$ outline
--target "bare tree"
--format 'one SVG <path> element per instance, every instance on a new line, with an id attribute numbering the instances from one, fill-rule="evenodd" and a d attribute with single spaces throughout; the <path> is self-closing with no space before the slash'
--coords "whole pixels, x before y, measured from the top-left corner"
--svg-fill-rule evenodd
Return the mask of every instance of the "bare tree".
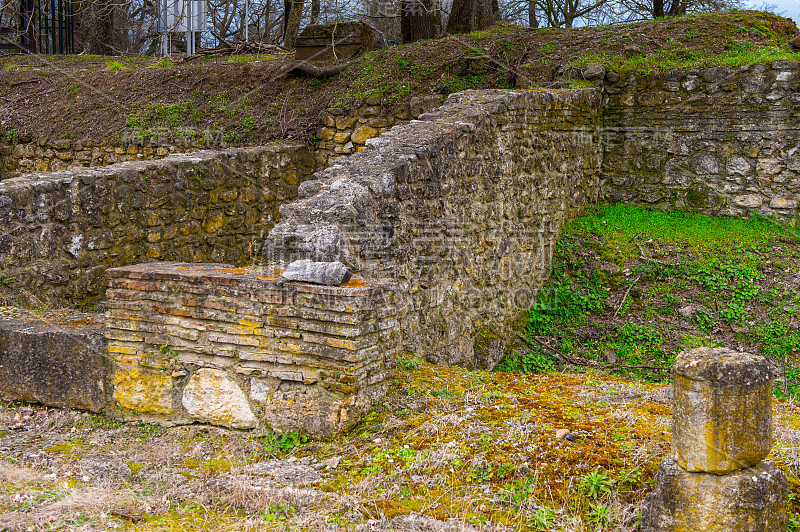
<path id="1" fill-rule="evenodd" d="M 401 34 L 403 42 L 412 42 L 420 40 L 436 38 L 441 31 L 441 13 L 437 0 L 401 0 Z"/>
<path id="2" fill-rule="evenodd" d="M 485 29 L 493 25 L 494 19 L 491 0 L 454 0 L 448 21 L 447 28 L 447 33 L 454 34 L 467 33 Z"/>

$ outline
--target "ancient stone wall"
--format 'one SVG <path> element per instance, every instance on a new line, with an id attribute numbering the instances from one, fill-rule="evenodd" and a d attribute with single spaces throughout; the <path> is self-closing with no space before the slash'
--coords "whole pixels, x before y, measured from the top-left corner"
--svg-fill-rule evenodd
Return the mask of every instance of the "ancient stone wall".
<path id="1" fill-rule="evenodd" d="M 597 91 L 469 91 L 451 96 L 444 106 L 366 143 L 366 149 L 317 174 L 299 187 L 300 200 L 281 206 L 281 222 L 270 233 L 265 246 L 265 262 L 286 264 L 294 260 L 342 261 L 365 279 L 384 279 L 399 282 L 402 301 L 407 310 L 401 321 L 403 348 L 436 362 L 492 367 L 502 354 L 502 343 L 497 340 L 509 324 L 532 303 L 533 297 L 548 271 L 554 244 L 564 223 L 597 199 L 600 156 L 598 137 L 599 103 Z"/>
<path id="2" fill-rule="evenodd" d="M 684 208 L 719 215 L 761 215 L 785 218 L 795 215 L 800 199 L 800 71 L 796 62 L 776 61 L 770 65 L 758 64 L 738 68 L 716 67 L 707 69 L 636 75 L 622 80 L 614 73 L 607 74 L 604 88 L 602 197 L 607 201 L 638 202 L 662 208 Z"/>
<path id="3" fill-rule="evenodd" d="M 50 172 L 69 169 L 75 167 L 91 167 L 115 164 L 119 162 L 152 160 L 163 158 L 174 153 L 186 153 L 201 150 L 203 145 L 199 142 L 186 140 L 166 142 L 147 141 L 123 143 L 85 139 L 76 140 L 70 139 L 45 140 L 35 141 L 29 138 L 19 138 L 15 135 L 0 135 L 0 180 L 7 179 L 33 172 Z"/>
<path id="4" fill-rule="evenodd" d="M 437 95 L 412 97 L 409 102 L 386 106 L 382 105 L 381 99 L 373 97 L 365 98 L 355 103 L 351 109 L 345 110 L 336 107 L 328 109 L 323 119 L 323 124 L 317 133 L 316 153 L 321 162 L 329 165 L 336 159 L 363 150 L 368 139 L 376 137 L 396 125 L 407 123 L 427 111 L 440 106 L 444 97 Z"/>
<path id="5" fill-rule="evenodd" d="M 393 283 L 353 281 L 341 286 L 323 286 L 283 281 L 279 271 L 257 268 L 232 268 L 228 265 L 153 263 L 109 270 L 108 310 L 106 316 L 108 351 L 114 361 L 113 394 L 116 405 L 130 414 L 174 423 L 196 421 L 238 428 L 268 427 L 279 432 L 297 430 L 326 438 L 354 424 L 383 394 L 397 353 L 397 296 Z"/>
<path id="6" fill-rule="evenodd" d="M 262 234 L 276 223 L 279 205 L 295 198 L 298 185 L 316 169 L 316 159 L 307 147 L 296 145 L 278 145 L 265 147 L 198 152 L 191 155 L 175 155 L 156 161 L 121 163 L 110 167 L 80 168 L 54 173 L 36 173 L 0 182 L 0 273 L 32 291 L 41 298 L 79 302 L 103 296 L 106 268 L 151 260 L 218 261 L 241 265 L 256 256 Z"/>

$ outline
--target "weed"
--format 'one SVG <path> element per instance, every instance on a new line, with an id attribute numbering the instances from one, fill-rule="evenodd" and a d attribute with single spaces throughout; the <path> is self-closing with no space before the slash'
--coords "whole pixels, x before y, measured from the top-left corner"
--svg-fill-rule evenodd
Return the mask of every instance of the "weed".
<path id="1" fill-rule="evenodd" d="M 138 425 L 136 438 L 141 441 L 144 441 L 152 439 L 158 436 L 162 431 L 163 427 L 158 423 L 142 423 Z"/>
<path id="2" fill-rule="evenodd" d="M 4 136 L 7 143 L 12 144 L 18 142 L 19 138 L 19 134 L 14 129 L 10 129 L 6 131 Z"/>
<path id="3" fill-rule="evenodd" d="M 556 515 L 552 509 L 544 506 L 540 506 L 533 515 L 529 518 L 528 525 L 535 530 L 544 530 L 548 531 L 552 530 L 555 525 Z"/>
<path id="4" fill-rule="evenodd" d="M 398 367 L 405 370 L 416 370 L 420 368 L 420 364 L 418 360 L 411 356 L 402 356 L 396 360 Z"/>
<path id="5" fill-rule="evenodd" d="M 516 507 L 521 507 L 535 492 L 535 480 L 533 476 L 529 476 L 524 479 L 520 479 L 512 483 L 505 485 L 501 490 L 501 497 L 507 502 L 514 505 Z"/>
<path id="6" fill-rule="evenodd" d="M 153 68 L 171 67 L 174 66 L 174 62 L 170 58 L 165 56 L 147 66 Z"/>
<path id="7" fill-rule="evenodd" d="M 285 503 L 273 503 L 262 511 L 262 519 L 268 523 L 279 523 L 287 520 L 294 516 L 297 512 L 293 507 Z"/>
<path id="8" fill-rule="evenodd" d="M 590 505 L 591 509 L 589 513 L 590 516 L 596 524 L 602 527 L 608 524 L 610 520 L 611 516 L 611 510 L 608 505 L 598 502 Z"/>
<path id="9" fill-rule="evenodd" d="M 609 477 L 607 472 L 595 470 L 590 472 L 581 480 L 581 485 L 587 495 L 593 499 L 596 499 L 602 495 L 609 494 L 611 491 L 613 484 Z"/>
<path id="10" fill-rule="evenodd" d="M 117 72 L 123 70 L 127 68 L 124 63 L 120 62 L 120 61 L 113 60 L 108 62 L 105 69 L 111 72 Z"/>
<path id="11" fill-rule="evenodd" d="M 494 371 L 501 372 L 541 373 L 550 372 L 556 370 L 557 360 L 554 355 L 538 347 L 535 347 L 530 349 L 515 351 L 506 355 L 495 368 Z"/>
<path id="12" fill-rule="evenodd" d="M 438 390 L 440 389 L 434 389 L 429 392 L 431 396 L 447 400 L 456 398 L 456 394 L 447 389 Z"/>
<path id="13" fill-rule="evenodd" d="M 549 55 L 555 52 L 557 48 L 556 43 L 551 41 L 544 44 L 539 48 L 539 53 L 542 55 Z"/>
<path id="14" fill-rule="evenodd" d="M 284 433 L 273 432 L 266 436 L 263 443 L 263 448 L 264 452 L 270 455 L 288 454 L 298 447 L 308 442 L 308 437 L 295 431 Z"/>
<path id="15" fill-rule="evenodd" d="M 17 64 L 9 62 L 4 65 L 4 71 L 15 71 L 19 68 Z"/>

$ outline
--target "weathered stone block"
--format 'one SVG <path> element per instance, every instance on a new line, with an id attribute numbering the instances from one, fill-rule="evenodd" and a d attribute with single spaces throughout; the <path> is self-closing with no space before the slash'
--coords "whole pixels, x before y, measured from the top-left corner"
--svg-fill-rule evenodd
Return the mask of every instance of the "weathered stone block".
<path id="1" fill-rule="evenodd" d="M 763 357 L 737 352 L 724 348 L 700 348 L 680 353 L 673 366 L 674 378 L 674 398 L 672 443 L 674 456 L 679 464 L 690 472 L 705 472 L 724 474 L 757 464 L 770 453 L 772 445 L 772 419 L 771 404 L 773 376 L 769 365 Z"/>
<path id="2" fill-rule="evenodd" d="M 692 473 L 685 470 L 671 457 L 667 457 L 662 462 L 655 479 L 655 489 L 645 497 L 642 506 L 641 532 L 785 532 L 787 525 L 786 500 L 788 493 L 787 481 L 781 470 L 769 463 L 762 463 L 755 467 L 742 469 L 724 476 L 707 473 Z"/>
<path id="3" fill-rule="evenodd" d="M 111 388 L 111 365 L 107 359 L 105 338 L 101 326 L 68 328 L 57 326 L 41 321 L 3 320 L 0 324 L 0 397 L 68 408 L 77 408 L 100 412 L 109 404 Z"/>
<path id="4" fill-rule="evenodd" d="M 340 262 L 314 262 L 310 260 L 299 260 L 291 263 L 281 276 L 288 280 L 318 284 L 337 286 L 347 282 L 351 277 L 351 273 L 347 267 Z"/>
<path id="5" fill-rule="evenodd" d="M 251 410 L 246 397 L 244 393 L 237 383 L 221 370 L 203 368 L 194 373 L 183 390 L 182 403 L 188 414 L 196 421 L 239 429 L 248 429 L 256 426 L 257 420 Z"/>
<path id="6" fill-rule="evenodd" d="M 351 58 L 373 49 L 374 43 L 374 32 L 368 25 L 358 22 L 339 22 L 330 24 L 316 25 L 310 25 L 303 29 L 297 37 L 295 56 L 296 60 L 327 60 L 331 59 L 344 60 Z"/>

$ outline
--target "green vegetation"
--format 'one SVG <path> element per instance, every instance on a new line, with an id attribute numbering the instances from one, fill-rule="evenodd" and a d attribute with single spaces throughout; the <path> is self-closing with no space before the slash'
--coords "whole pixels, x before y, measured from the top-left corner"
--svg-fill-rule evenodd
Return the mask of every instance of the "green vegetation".
<path id="1" fill-rule="evenodd" d="M 125 64 L 119 61 L 113 60 L 108 62 L 106 66 L 106 70 L 113 72 L 118 72 L 123 70 L 127 68 Z"/>
<path id="2" fill-rule="evenodd" d="M 268 434 L 265 438 L 263 444 L 263 449 L 266 454 L 274 456 L 290 453 L 299 447 L 308 442 L 308 437 L 295 431 L 285 433 L 279 433 L 273 432 Z"/>
<path id="3" fill-rule="evenodd" d="M 524 337 L 529 339 L 506 356 L 497 367 L 498 371 L 547 372 L 566 365 L 596 367 L 658 381 L 669 377 L 668 368 L 680 350 L 701 346 L 739 346 L 770 357 L 783 369 L 783 378 L 775 394 L 800 398 L 800 358 L 800 328 L 794 318 L 800 311 L 800 293 L 795 288 L 794 273 L 788 266 L 800 256 L 800 233 L 790 225 L 758 217 L 748 219 L 713 217 L 693 213 L 655 211 L 635 206 L 602 206 L 569 224 L 557 246 L 551 278 L 541 290 L 528 314 Z"/>
<path id="4" fill-rule="evenodd" d="M 153 68 L 170 67 L 174 66 L 174 62 L 168 57 L 161 57 L 156 61 L 147 66 Z"/>

